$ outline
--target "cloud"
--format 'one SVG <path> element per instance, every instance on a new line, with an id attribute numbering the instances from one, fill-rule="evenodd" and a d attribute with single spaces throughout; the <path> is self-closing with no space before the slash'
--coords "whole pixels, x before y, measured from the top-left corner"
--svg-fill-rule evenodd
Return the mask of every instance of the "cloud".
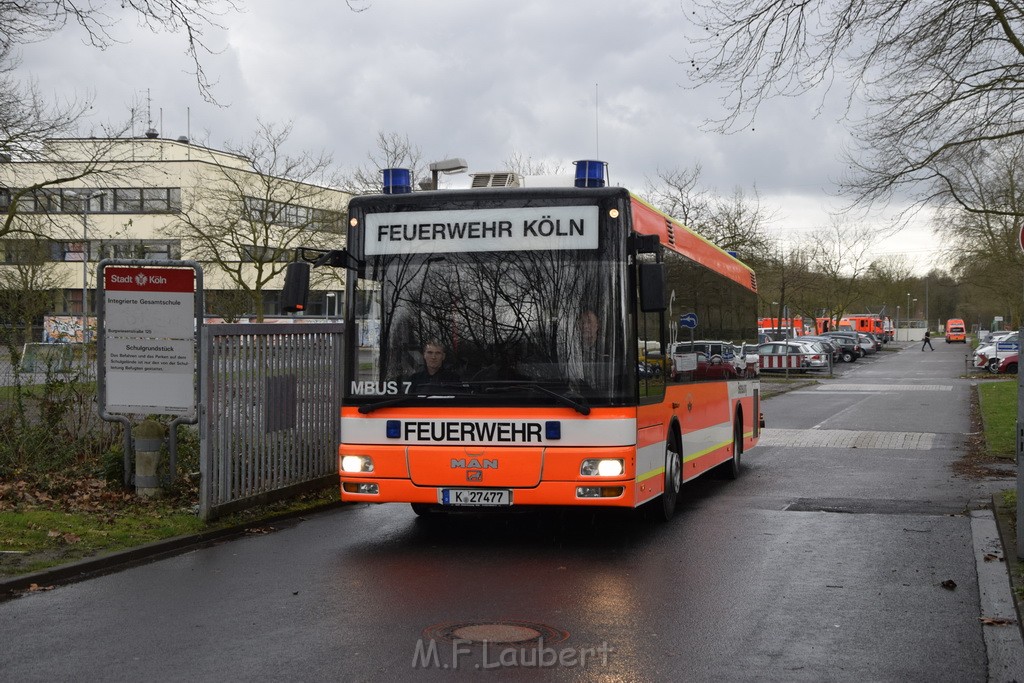
<path id="1" fill-rule="evenodd" d="M 528 0 L 501 4 L 468 0 L 373 0 L 359 13 L 336 1 L 311 0 L 300 3 L 249 0 L 243 13 L 224 17 L 225 30 L 209 29 L 206 38 L 219 52 L 203 59 L 221 107 L 204 102 L 196 90 L 182 35 L 154 35 L 126 20 L 115 33 L 122 42 L 103 52 L 85 45 L 73 26 L 49 41 L 24 48 L 24 67 L 55 93 L 94 91 L 96 120 L 126 118 L 129 104 L 150 98 L 153 123 L 166 138 L 186 134 L 217 147 L 249 137 L 257 120 L 294 123 L 293 150 L 330 151 L 339 165 L 349 168 L 363 164 L 380 130 L 407 135 L 428 160 L 457 156 L 467 158 L 472 170 L 496 170 L 515 152 L 540 160 L 568 162 L 598 156 L 609 163 L 612 181 L 637 189 L 658 170 L 703 165 L 705 184 L 726 195 L 738 186 L 750 192 L 756 186 L 766 200 L 799 197 L 801 216 L 812 215 L 805 207 L 818 204 L 820 225 L 827 221 L 823 207 L 831 201 L 832 184 L 843 171 L 840 153 L 849 136 L 838 122 L 842 102 L 826 101 L 822 113 L 815 98 L 787 98 L 768 102 L 752 128 L 724 136 L 704 130 L 704 120 L 723 115 L 714 93 L 686 88 L 687 69 L 676 60 L 685 54 L 685 16 L 679 5 L 638 0 Z"/>

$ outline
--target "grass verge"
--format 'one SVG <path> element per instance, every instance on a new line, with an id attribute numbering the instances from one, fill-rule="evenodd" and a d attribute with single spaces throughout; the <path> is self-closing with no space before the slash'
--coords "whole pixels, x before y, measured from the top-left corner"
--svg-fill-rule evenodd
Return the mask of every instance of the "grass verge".
<path id="1" fill-rule="evenodd" d="M 977 388 L 987 452 L 991 455 L 1007 458 L 1015 458 L 1015 436 L 1017 413 L 1017 381 L 994 381 L 977 384 Z"/>
<path id="2" fill-rule="evenodd" d="M 338 490 L 333 488 L 301 495 L 288 500 L 256 507 L 206 523 L 199 519 L 192 503 L 174 499 L 140 500 L 126 493 L 102 496 L 90 503 L 67 506 L 67 498 L 42 500 L 38 491 L 34 491 L 30 499 L 6 509 L 0 509 L 0 577 L 13 577 L 166 539 L 253 524 L 270 517 L 322 507 L 338 500 Z"/>

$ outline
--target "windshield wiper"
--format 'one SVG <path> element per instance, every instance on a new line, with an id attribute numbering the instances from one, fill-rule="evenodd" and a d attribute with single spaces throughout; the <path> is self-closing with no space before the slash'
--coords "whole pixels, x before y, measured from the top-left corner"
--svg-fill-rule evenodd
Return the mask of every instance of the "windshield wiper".
<path id="1" fill-rule="evenodd" d="M 526 383 L 519 383 L 515 384 L 491 386 L 484 388 L 484 393 L 493 393 L 526 389 L 538 391 L 556 399 L 560 403 L 572 408 L 581 414 L 585 415 L 589 415 L 591 411 L 590 407 L 571 398 L 567 395 L 557 392 L 542 385 Z"/>

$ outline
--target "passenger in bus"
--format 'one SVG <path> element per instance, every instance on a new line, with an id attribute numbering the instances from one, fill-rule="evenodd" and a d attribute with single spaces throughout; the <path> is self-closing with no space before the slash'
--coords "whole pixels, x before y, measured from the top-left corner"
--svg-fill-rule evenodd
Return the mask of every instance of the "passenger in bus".
<path id="1" fill-rule="evenodd" d="M 438 340 L 430 340 L 424 344 L 422 352 L 424 368 L 410 375 L 411 388 L 415 390 L 429 385 L 440 384 L 448 384 L 460 381 L 459 375 L 444 367 L 446 355 L 443 345 Z"/>

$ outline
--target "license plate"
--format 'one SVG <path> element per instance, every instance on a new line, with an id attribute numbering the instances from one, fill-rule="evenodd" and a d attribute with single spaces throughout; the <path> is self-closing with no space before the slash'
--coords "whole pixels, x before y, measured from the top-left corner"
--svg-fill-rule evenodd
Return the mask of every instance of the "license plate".
<path id="1" fill-rule="evenodd" d="M 441 489 L 439 497 L 441 505 L 462 506 L 510 506 L 512 502 L 511 491 L 506 489 Z"/>

